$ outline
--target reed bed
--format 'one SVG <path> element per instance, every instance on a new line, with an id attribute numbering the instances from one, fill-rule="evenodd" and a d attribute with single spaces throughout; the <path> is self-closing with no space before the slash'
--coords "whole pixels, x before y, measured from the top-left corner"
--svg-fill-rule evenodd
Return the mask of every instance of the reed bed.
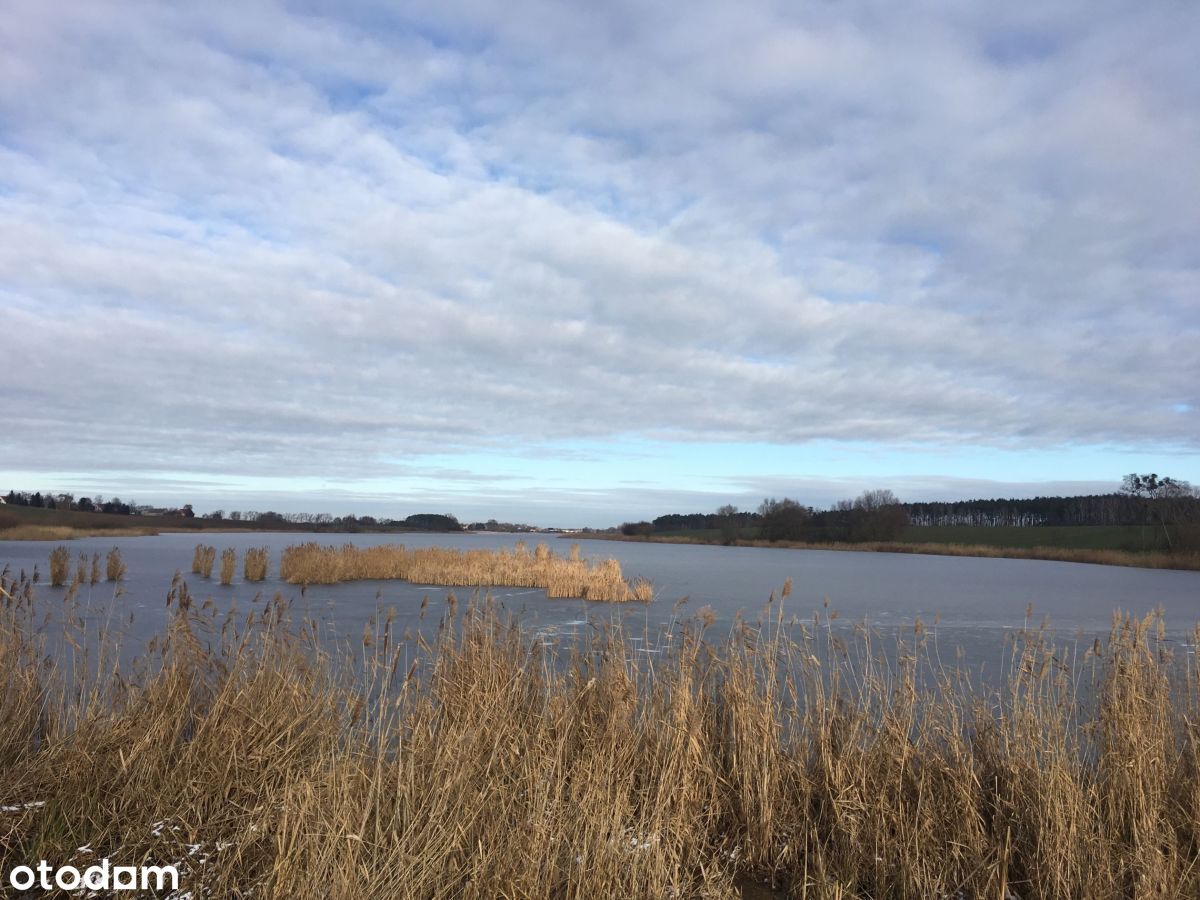
<path id="1" fill-rule="evenodd" d="M 216 547 L 209 545 L 197 544 L 194 551 L 191 572 L 207 579 L 211 577 L 216 557 Z"/>
<path id="2" fill-rule="evenodd" d="M 107 580 L 111 582 L 118 582 L 124 580 L 127 570 L 126 564 L 123 560 L 119 548 L 113 547 L 108 553 L 106 559 L 106 570 Z"/>
<path id="3" fill-rule="evenodd" d="M 269 566 L 269 552 L 267 547 L 261 548 L 248 548 L 245 552 L 243 562 L 243 577 L 246 582 L 261 582 L 267 577 Z"/>
<path id="4" fill-rule="evenodd" d="M 49 553 L 49 570 L 51 586 L 61 586 L 65 584 L 70 571 L 70 551 L 64 546 L 58 546 Z"/>
<path id="5" fill-rule="evenodd" d="M 9 527 L 0 527 L 0 541 L 49 541 L 70 540 L 91 537 L 103 537 L 110 538 L 154 535 L 160 533 L 160 529 L 145 527 L 107 528 L 80 528 L 72 526 L 46 525 L 26 525 L 22 524 Z"/>
<path id="6" fill-rule="evenodd" d="M 1200 895 L 1200 679 L 1172 657 L 1158 618 L 1115 617 L 1109 637 L 1074 657 L 1038 628 L 1016 635 L 1003 681 L 990 689 L 940 665 L 920 625 L 896 643 L 819 618 L 809 628 L 784 628 L 782 614 L 714 636 L 707 614 L 680 623 L 651 665 L 620 626 L 600 623 L 573 646 L 545 647 L 485 599 L 447 611 L 433 646 L 395 634 L 390 614 L 370 622 L 361 643 L 330 650 L 313 622 L 295 620 L 281 595 L 244 620 L 195 603 L 179 580 L 167 598 L 172 621 L 131 674 L 100 663 L 80 670 L 63 648 L 86 644 L 84 634 L 50 645 L 32 581 L 0 574 L 0 867 L 5 871 L 41 858 L 84 866 L 96 858 L 181 865 L 183 890 L 198 898 L 732 898 L 750 884 L 763 896 L 811 898 L 1193 898 Z"/>
<path id="7" fill-rule="evenodd" d="M 236 566 L 237 558 L 236 551 L 232 548 L 226 548 L 221 555 L 220 582 L 223 585 L 231 585 L 236 571 Z"/>
<path id="8" fill-rule="evenodd" d="M 99 552 L 94 552 L 91 558 L 89 576 L 89 584 L 93 586 L 99 583 L 101 579 L 100 556 Z"/>
<path id="9" fill-rule="evenodd" d="M 625 580 L 619 562 L 612 558 L 593 562 L 582 558 L 577 544 L 566 559 L 553 553 L 546 544 L 538 544 L 531 553 L 522 541 L 512 550 L 460 550 L 448 548 L 406 548 L 403 544 L 360 547 L 348 543 L 339 548 L 311 543 L 289 546 L 281 553 L 280 577 L 291 584 L 327 584 L 357 580 L 400 580 L 433 585 L 487 587 L 493 586 L 543 588 L 549 597 L 574 598 L 613 602 L 639 601 L 647 602 L 653 598 L 653 587 L 644 579 Z"/>

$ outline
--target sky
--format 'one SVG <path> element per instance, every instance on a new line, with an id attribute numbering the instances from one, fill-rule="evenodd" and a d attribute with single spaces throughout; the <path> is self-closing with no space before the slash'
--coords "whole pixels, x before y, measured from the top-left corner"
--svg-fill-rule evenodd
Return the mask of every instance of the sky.
<path id="1" fill-rule="evenodd" d="M 203 3 L 8 0 L 0 35 L 0 488 L 98 493 L 144 503 L 401 516 L 426 511 L 547 525 L 599 525 L 789 495 L 816 507 L 884 486 L 906 501 L 1113 491 L 1124 473 L 1152 471 L 1200 484 L 1200 4 L 1189 2 L 898 3 L 822 2 L 475 2 Z"/>

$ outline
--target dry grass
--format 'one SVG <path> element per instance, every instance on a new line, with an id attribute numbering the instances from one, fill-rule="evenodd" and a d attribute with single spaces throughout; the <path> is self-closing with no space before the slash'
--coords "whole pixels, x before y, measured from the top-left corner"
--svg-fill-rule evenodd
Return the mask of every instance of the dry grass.
<path id="1" fill-rule="evenodd" d="M 160 529 L 139 527 L 121 528 L 80 528 L 68 526 L 46 525 L 18 525 L 0 530 L 0 540 L 9 541 L 52 541 L 69 540 L 92 537 L 128 537 L 154 535 L 159 533 Z"/>
<path id="2" fill-rule="evenodd" d="M 212 546 L 207 546 L 199 543 L 194 550 L 191 573 L 199 575 L 205 578 L 210 578 L 215 561 L 216 555 L 216 548 Z"/>
<path id="3" fill-rule="evenodd" d="M 1020 634 L 1002 687 L 990 691 L 938 666 L 920 627 L 884 659 L 869 632 L 839 631 L 823 618 L 808 630 L 782 628 L 780 617 L 709 640 L 704 612 L 679 630 L 651 665 L 618 628 L 596 628 L 583 643 L 556 651 L 527 636 L 486 601 L 447 616 L 435 647 L 396 639 L 390 615 L 369 624 L 361 645 L 326 654 L 311 622 L 293 622 L 281 597 L 245 622 L 198 607 L 178 581 L 168 600 L 174 619 L 133 676 L 117 677 L 110 653 L 81 668 L 47 645 L 30 582 L 0 578 L 0 863 L 4 870 L 38 859 L 85 863 L 97 857 L 184 865 L 183 887 L 195 898 L 451 898 L 736 897 L 738 882 L 771 882 L 794 898 L 1193 898 L 1200 895 L 1200 758 L 1197 674 L 1174 666 L 1155 619 L 1115 618 L 1111 635 L 1069 668 L 1043 631 Z"/>
<path id="4" fill-rule="evenodd" d="M 248 548 L 245 552 L 243 562 L 243 577 L 246 582 L 261 582 L 267 577 L 269 566 L 269 552 L 267 547 L 261 548 Z"/>
<path id="5" fill-rule="evenodd" d="M 648 601 L 653 598 L 653 588 L 645 579 L 625 580 L 618 561 L 612 558 L 593 562 L 583 559 L 576 544 L 567 559 L 555 555 L 545 544 L 539 544 L 531 554 L 522 541 L 512 550 L 459 550 L 447 548 L 407 548 L 403 545 L 364 547 L 346 544 L 339 548 L 311 543 L 286 547 L 281 557 L 280 578 L 292 584 L 327 584 L 356 580 L 400 580 L 433 585 L 488 587 L 494 586 L 544 588 L 549 597 L 569 597 L 613 602 Z"/>
<path id="6" fill-rule="evenodd" d="M 232 548 L 226 548 L 221 555 L 220 582 L 223 585 L 231 585 L 236 571 L 236 566 L 237 558 L 236 551 Z"/>
<path id="7" fill-rule="evenodd" d="M 127 567 L 122 558 L 119 548 L 113 547 L 108 553 L 106 559 L 106 572 L 107 580 L 111 582 L 118 582 L 123 580 L 127 572 Z"/>
<path id="8" fill-rule="evenodd" d="M 49 555 L 49 568 L 51 586 L 63 586 L 66 582 L 70 569 L 70 552 L 65 546 L 60 546 L 53 549 Z"/>

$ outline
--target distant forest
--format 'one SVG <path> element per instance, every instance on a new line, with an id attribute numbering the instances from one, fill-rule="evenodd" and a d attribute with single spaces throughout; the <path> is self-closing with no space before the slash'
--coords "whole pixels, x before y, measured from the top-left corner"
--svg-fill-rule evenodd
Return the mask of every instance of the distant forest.
<path id="1" fill-rule="evenodd" d="M 907 526 L 1029 527 L 1034 526 L 1153 526 L 1189 534 L 1200 527 L 1200 494 L 1186 482 L 1158 475 L 1126 475 L 1121 490 L 1109 494 L 1021 499 L 987 499 L 902 503 L 889 491 L 868 491 L 853 500 L 840 501 L 828 510 L 818 510 L 789 498 L 764 500 L 757 511 L 740 511 L 729 505 L 713 513 L 666 514 L 649 521 L 624 523 L 619 530 L 627 535 L 677 534 L 683 532 L 718 532 L 729 542 L 752 534 L 764 540 L 849 541 L 896 540 Z"/>
<path id="2" fill-rule="evenodd" d="M 383 530 L 395 530 L 453 532 L 465 530 L 457 518 L 451 514 L 417 513 L 400 519 L 350 515 L 336 516 L 326 513 L 281 513 L 273 511 L 225 511 L 220 509 L 201 514 L 194 511 L 192 504 L 163 508 L 139 505 L 114 498 L 106 500 L 102 497 L 75 496 L 69 493 L 10 491 L 0 496 L 5 506 L 44 509 L 64 513 L 97 513 L 154 519 L 172 519 L 191 527 L 219 527 L 230 526 L 261 530 L 279 529 L 284 530 L 347 532 Z"/>

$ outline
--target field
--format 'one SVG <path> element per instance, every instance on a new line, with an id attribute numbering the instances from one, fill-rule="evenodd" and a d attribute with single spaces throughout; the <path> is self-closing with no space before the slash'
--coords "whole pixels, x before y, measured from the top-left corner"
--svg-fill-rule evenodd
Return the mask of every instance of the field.
<path id="1" fill-rule="evenodd" d="M 449 605 L 435 645 L 404 641 L 386 612 L 369 624 L 360 644 L 329 653 L 315 622 L 295 621 L 281 596 L 247 619 L 223 619 L 177 579 L 167 600 L 173 622 L 132 671 L 116 673 L 114 647 L 82 660 L 76 651 L 90 640 L 71 625 L 53 642 L 34 585 L 6 576 L 0 583 L 0 866 L 45 859 L 82 868 L 97 859 L 179 865 L 190 898 L 419 898 L 766 897 L 859 898 L 1179 898 L 1200 896 L 1200 680 L 1158 637 L 1159 621 L 1114 618 L 1111 636 L 1074 656 L 1037 629 L 1015 635 L 1005 680 L 988 690 L 937 663 L 920 624 L 884 659 L 873 635 L 841 628 L 828 616 L 785 634 L 769 605 L 761 622 L 713 635 L 707 610 L 683 619 L 652 665 L 615 625 L 560 649 L 531 638 L 485 599 Z"/>

